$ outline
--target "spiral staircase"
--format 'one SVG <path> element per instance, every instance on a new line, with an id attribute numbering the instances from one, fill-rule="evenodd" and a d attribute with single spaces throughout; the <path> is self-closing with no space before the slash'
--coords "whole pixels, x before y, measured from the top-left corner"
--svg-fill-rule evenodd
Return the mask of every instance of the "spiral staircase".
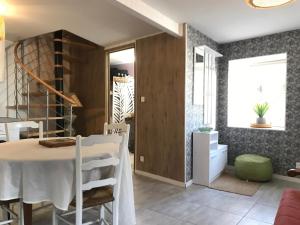
<path id="1" fill-rule="evenodd" d="M 70 92 L 70 78 L 72 72 L 70 68 L 71 62 L 78 60 L 71 56 L 68 51 L 69 45 L 76 44 L 69 41 L 59 34 L 53 33 L 32 38 L 17 42 L 14 47 L 13 53 L 14 61 L 13 69 L 8 73 L 12 81 L 6 87 L 13 86 L 10 97 L 7 97 L 7 114 L 12 115 L 19 120 L 34 121 L 38 122 L 43 120 L 44 128 L 44 137 L 55 136 L 72 136 L 75 132 L 72 126 L 73 122 L 76 117 L 73 112 L 75 107 L 83 107 L 76 95 Z M 34 130 L 29 130 L 22 133 L 23 138 L 30 138 L 38 136 L 38 131 Z"/>

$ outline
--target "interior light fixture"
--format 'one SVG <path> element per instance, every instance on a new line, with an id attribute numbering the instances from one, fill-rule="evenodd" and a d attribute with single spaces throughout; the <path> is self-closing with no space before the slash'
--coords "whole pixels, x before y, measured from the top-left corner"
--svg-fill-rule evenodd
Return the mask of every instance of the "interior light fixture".
<path id="1" fill-rule="evenodd" d="M 296 0 L 246 0 L 246 1 L 251 7 L 261 9 L 266 9 L 281 6 L 294 2 Z"/>
<path id="2" fill-rule="evenodd" d="M 0 16 L 8 17 L 15 16 L 17 15 L 16 10 L 16 8 L 11 4 L 10 4 L 8 0 L 0 0 Z"/>
<path id="3" fill-rule="evenodd" d="M 6 0 L 0 0 L 0 16 L 2 16 L 6 15 L 9 10 L 8 4 L 7 4 Z"/>

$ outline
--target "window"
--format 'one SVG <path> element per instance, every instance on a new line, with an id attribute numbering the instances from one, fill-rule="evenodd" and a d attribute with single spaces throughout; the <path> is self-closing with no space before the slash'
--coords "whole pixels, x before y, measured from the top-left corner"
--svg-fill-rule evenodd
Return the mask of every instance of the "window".
<path id="1" fill-rule="evenodd" d="M 270 107 L 265 116 L 267 123 L 272 124 L 273 129 L 285 129 L 286 88 L 287 60 L 287 53 L 280 54 L 258 57 L 233 60 L 229 61 L 228 86 L 228 127 L 250 127 L 250 123 L 255 123 L 257 117 L 254 111 L 254 106 L 259 103 L 268 103 Z"/>

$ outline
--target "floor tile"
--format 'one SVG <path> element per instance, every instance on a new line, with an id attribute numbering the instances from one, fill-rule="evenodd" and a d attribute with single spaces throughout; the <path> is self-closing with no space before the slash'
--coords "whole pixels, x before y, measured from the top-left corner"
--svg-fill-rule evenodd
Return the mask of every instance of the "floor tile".
<path id="1" fill-rule="evenodd" d="M 181 219 L 188 216 L 194 211 L 201 207 L 200 205 L 189 202 L 183 201 L 179 199 L 175 198 L 167 198 L 167 199 L 157 202 L 152 208 L 151 206 L 151 210 L 167 215 L 174 218 Z"/>
<path id="2" fill-rule="evenodd" d="M 187 192 L 180 193 L 176 195 L 174 195 L 174 198 L 178 198 L 177 199 L 185 202 L 189 202 L 200 205 L 206 205 L 213 199 L 219 196 L 221 196 L 221 193 L 218 191 L 207 188 L 203 188 L 201 189 L 195 190 Z"/>
<path id="3" fill-rule="evenodd" d="M 251 219 L 244 218 L 238 225 L 272 225 L 272 224 L 261 222 Z"/>
<path id="4" fill-rule="evenodd" d="M 247 215 L 246 218 L 253 219 L 262 222 L 273 224 L 274 222 L 277 211 L 277 208 L 272 207 L 265 205 L 260 204 L 256 204 L 250 211 Z"/>
<path id="5" fill-rule="evenodd" d="M 238 223 L 242 218 L 242 216 L 237 215 L 226 212 L 219 210 L 211 208 L 205 206 L 201 206 L 201 207 L 197 209 L 190 213 L 191 214 L 182 219 L 198 225 L 218 225 L 222 224 L 223 225 L 237 225 Z"/>
<path id="6" fill-rule="evenodd" d="M 185 189 L 140 176 L 134 176 L 134 187 L 137 225 L 269 225 L 273 224 L 279 202 L 284 189 L 291 187 L 300 189 L 300 184 L 279 180 L 274 180 L 268 183 L 264 183 L 254 196 L 245 196 L 211 189 L 198 185 L 191 185 L 189 188 Z M 51 208 L 45 209 L 35 212 L 34 217 L 33 225 L 51 225 Z"/>
<path id="7" fill-rule="evenodd" d="M 244 199 L 237 198 L 220 195 L 219 195 L 207 202 L 207 206 L 224 211 L 243 216 L 244 215 L 249 212 L 249 211 L 253 206 L 255 203 L 255 201 L 254 200 Z"/>
<path id="8" fill-rule="evenodd" d="M 150 210 L 144 210 L 140 212 L 139 212 L 137 216 L 137 225 L 193 225 L 189 223 L 184 221 L 180 221 L 170 217 L 164 215 Z"/>

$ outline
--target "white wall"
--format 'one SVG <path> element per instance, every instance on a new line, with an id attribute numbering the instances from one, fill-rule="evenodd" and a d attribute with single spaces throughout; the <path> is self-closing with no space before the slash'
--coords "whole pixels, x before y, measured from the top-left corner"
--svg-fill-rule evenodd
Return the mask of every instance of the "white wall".
<path id="1" fill-rule="evenodd" d="M 5 64 L 5 73 L 4 80 L 0 82 L 0 117 L 15 117 L 15 113 L 14 110 L 9 110 L 9 113 L 7 113 L 6 105 L 14 105 L 14 66 L 13 47 L 13 43 L 9 41 L 6 41 L 6 57 L 8 60 Z M 7 80 L 7 75 L 6 71 L 8 71 L 8 78 Z M 6 65 L 8 65 L 8 70 L 6 69 Z M 7 87 L 7 83 L 8 85 L 8 90 Z M 7 101 L 8 98 L 8 103 Z"/>

